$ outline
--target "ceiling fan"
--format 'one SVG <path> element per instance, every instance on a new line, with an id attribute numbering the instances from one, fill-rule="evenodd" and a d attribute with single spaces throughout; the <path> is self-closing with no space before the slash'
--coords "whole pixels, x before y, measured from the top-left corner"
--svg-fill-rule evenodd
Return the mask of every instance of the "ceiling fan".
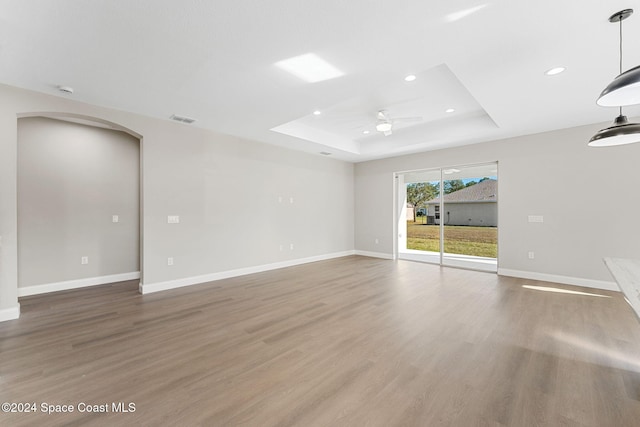
<path id="1" fill-rule="evenodd" d="M 388 136 L 392 134 L 392 131 L 395 123 L 404 122 L 412 122 L 421 121 L 423 117 L 407 117 L 391 118 L 386 110 L 379 110 L 377 113 L 377 119 L 376 130 L 384 134 L 384 136 Z"/>

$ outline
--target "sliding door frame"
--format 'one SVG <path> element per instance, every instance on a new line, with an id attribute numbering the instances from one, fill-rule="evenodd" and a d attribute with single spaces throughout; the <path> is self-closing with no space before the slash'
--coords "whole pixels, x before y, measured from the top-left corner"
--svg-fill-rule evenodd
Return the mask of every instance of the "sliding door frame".
<path id="1" fill-rule="evenodd" d="M 394 234 L 393 245 L 393 260 L 400 260 L 399 236 L 400 230 L 398 226 L 402 217 L 406 222 L 406 216 L 402 213 L 406 211 L 406 184 L 404 180 L 404 175 L 412 173 L 435 171 L 439 171 L 439 208 L 441 220 L 439 222 L 439 263 L 431 262 L 431 264 L 443 266 L 461 268 L 454 265 L 449 265 L 444 263 L 444 237 L 445 239 L 443 214 L 444 210 L 444 169 L 467 168 L 481 166 L 495 165 L 496 169 L 496 175 L 499 181 L 499 161 L 492 161 L 468 164 L 449 165 L 438 167 L 400 171 L 393 174 L 393 230 Z M 499 249 L 496 255 L 496 271 L 499 267 Z M 499 209 L 497 209 L 497 232 L 499 235 Z M 497 203 L 499 203 L 499 196 L 496 194 Z M 407 239 L 405 227 L 405 234 L 404 239 Z M 469 269 L 474 269 L 470 266 Z"/>

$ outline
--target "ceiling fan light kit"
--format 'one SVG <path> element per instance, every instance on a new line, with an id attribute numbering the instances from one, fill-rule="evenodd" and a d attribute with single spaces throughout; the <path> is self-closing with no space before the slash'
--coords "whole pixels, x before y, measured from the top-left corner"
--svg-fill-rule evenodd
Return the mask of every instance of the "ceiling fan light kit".
<path id="1" fill-rule="evenodd" d="M 386 110 L 379 110 L 377 113 L 377 118 L 378 122 L 377 122 L 375 127 L 377 131 L 383 133 L 385 137 L 392 134 L 393 125 L 393 121 L 390 119 Z"/>
<path id="2" fill-rule="evenodd" d="M 622 21 L 629 17 L 633 13 L 633 9 L 625 9 L 614 14 L 609 19 L 609 23 L 620 23 L 620 73 L 603 91 L 597 101 L 597 104 L 603 106 L 619 106 L 619 115 L 614 121 L 613 126 L 598 131 L 590 140 L 588 145 L 594 147 L 622 145 L 640 142 L 640 124 L 633 123 L 629 123 L 626 117 L 622 112 L 622 106 L 636 104 L 640 103 L 640 65 L 623 73 L 622 70 L 623 57 L 622 30 Z"/>
<path id="3" fill-rule="evenodd" d="M 379 110 L 376 115 L 377 119 L 377 122 L 375 127 L 376 131 L 383 133 L 385 137 L 391 135 L 396 122 L 412 122 L 421 121 L 423 117 L 401 117 L 391 118 L 386 110 Z"/>
<path id="4" fill-rule="evenodd" d="M 380 132 L 387 132 L 391 130 L 392 128 L 392 124 L 389 122 L 381 122 L 376 125 L 376 130 Z"/>

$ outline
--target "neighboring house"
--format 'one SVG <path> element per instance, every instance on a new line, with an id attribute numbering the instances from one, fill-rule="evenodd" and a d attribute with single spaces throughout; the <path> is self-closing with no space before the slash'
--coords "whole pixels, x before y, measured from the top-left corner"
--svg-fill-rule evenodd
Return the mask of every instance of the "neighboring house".
<path id="1" fill-rule="evenodd" d="M 428 208 L 428 223 L 439 224 L 442 218 L 444 225 L 492 226 L 493 227 L 497 226 L 497 180 L 489 179 L 448 194 L 444 195 L 444 199 L 443 212 L 440 212 L 440 198 L 438 197 L 427 202 Z"/>

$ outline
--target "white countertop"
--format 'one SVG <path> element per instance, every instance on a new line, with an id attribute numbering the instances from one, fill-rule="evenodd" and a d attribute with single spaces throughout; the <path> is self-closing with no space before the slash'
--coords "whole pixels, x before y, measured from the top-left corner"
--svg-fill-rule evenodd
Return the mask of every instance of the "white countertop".
<path id="1" fill-rule="evenodd" d="M 604 258 L 604 261 L 630 305 L 634 310 L 640 320 L 640 260 L 636 259 L 612 258 Z"/>

